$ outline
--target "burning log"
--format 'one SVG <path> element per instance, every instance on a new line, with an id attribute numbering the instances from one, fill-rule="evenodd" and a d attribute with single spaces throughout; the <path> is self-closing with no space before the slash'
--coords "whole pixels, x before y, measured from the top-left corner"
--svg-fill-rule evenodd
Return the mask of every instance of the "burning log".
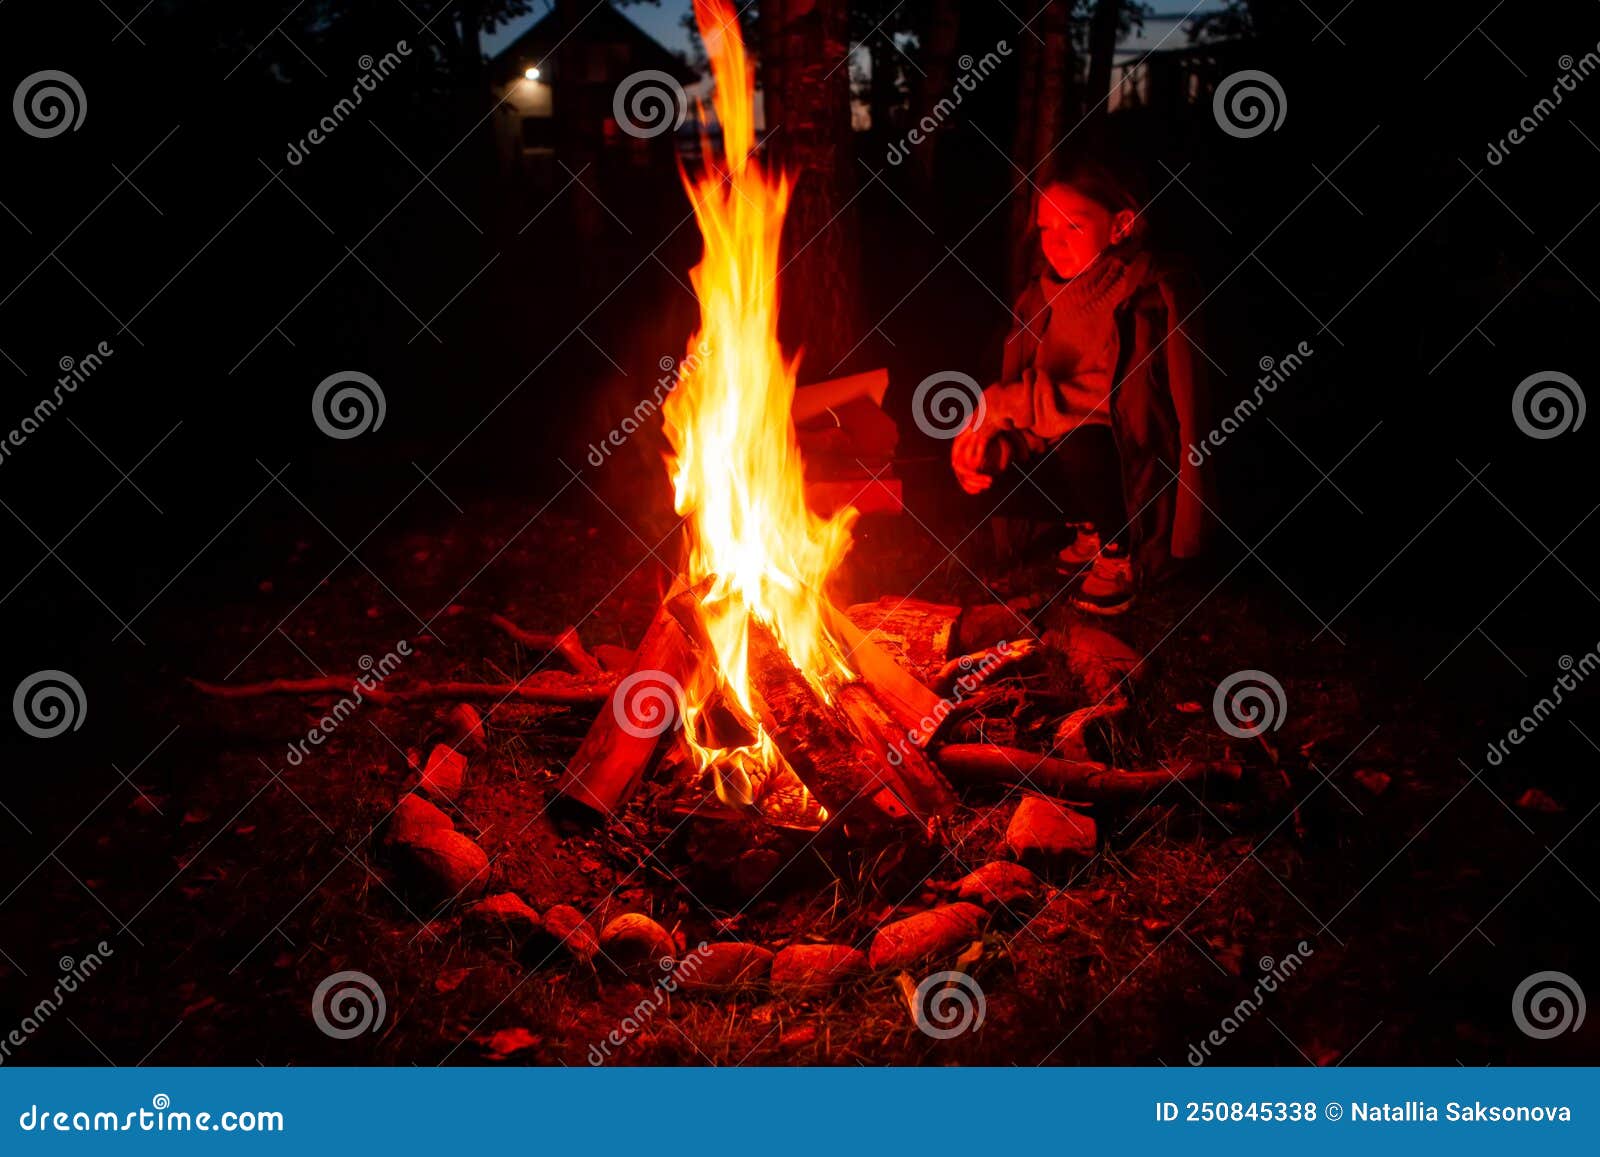
<path id="1" fill-rule="evenodd" d="M 1003 746 L 988 744 L 951 744 L 940 749 L 936 757 L 939 767 L 960 783 L 976 785 L 989 784 L 1026 784 L 1064 797 L 1092 801 L 1134 800 L 1150 797 L 1174 782 L 1195 783 L 1218 779 L 1236 782 L 1242 777 L 1241 764 L 1225 762 L 1191 762 L 1178 769 L 1128 771 L 1092 761 L 1061 759 Z"/>
<path id="2" fill-rule="evenodd" d="M 934 821 L 952 813 L 958 800 L 948 782 L 913 741 L 911 733 L 900 727 L 868 689 L 859 683 L 852 683 L 840 689 L 837 698 L 840 707 L 849 718 L 859 738 L 887 767 L 893 793 L 926 830 Z"/>
<path id="3" fill-rule="evenodd" d="M 947 781 L 927 760 L 908 734 L 862 683 L 850 683 L 839 689 L 832 704 L 824 703 L 791 663 L 768 629 L 753 623 L 750 638 L 750 666 L 756 690 L 774 721 L 773 740 L 801 781 L 833 815 L 865 809 L 874 821 L 911 815 L 925 831 L 954 808 L 956 799 Z"/>
<path id="4" fill-rule="evenodd" d="M 871 827 L 886 827 L 902 819 L 908 810 L 892 790 L 895 783 L 886 756 L 881 758 L 864 743 L 850 717 L 838 702 L 828 704 L 816 693 L 769 630 L 758 622 L 751 622 L 749 634 L 749 665 L 753 687 L 773 719 L 768 728 L 776 747 L 808 790 L 836 819 L 859 819 Z"/>
<path id="5" fill-rule="evenodd" d="M 684 611 L 683 602 L 694 597 L 681 579 L 676 581 L 658 610 L 638 650 L 632 671 L 619 683 L 596 718 L 558 786 L 558 796 L 607 818 L 628 800 L 653 762 L 664 734 L 675 730 L 682 723 L 683 687 L 696 666 L 695 648 L 677 616 Z"/>
<path id="6" fill-rule="evenodd" d="M 843 646 L 845 657 L 906 733 L 932 731 L 928 723 L 939 715 L 939 698 L 909 672 L 849 617 L 829 604 L 824 604 L 828 625 Z M 926 743 L 926 735 L 920 735 L 914 742 L 918 747 Z"/>

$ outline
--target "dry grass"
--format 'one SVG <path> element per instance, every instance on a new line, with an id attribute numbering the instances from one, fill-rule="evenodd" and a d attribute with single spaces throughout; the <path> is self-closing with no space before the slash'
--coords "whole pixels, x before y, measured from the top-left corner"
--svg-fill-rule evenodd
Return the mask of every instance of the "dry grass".
<path id="1" fill-rule="evenodd" d="M 1401 948 L 1408 902 L 1374 893 L 1343 919 L 1321 926 L 1460 781 L 1406 750 L 1425 752 L 1441 724 L 1420 715 L 1371 739 L 1326 788 L 1319 781 L 1368 731 L 1355 686 L 1381 686 L 1381 672 L 1350 670 L 1348 652 L 1300 645 L 1282 605 L 1222 591 L 1184 618 L 1205 588 L 1171 590 L 1116 626 L 1142 651 L 1162 641 L 1142 687 L 1135 721 L 1107 739 L 1119 763 L 1230 756 L 1250 765 L 1245 790 L 1201 798 L 1178 786 L 1136 811 L 1099 813 L 1105 848 L 1030 906 L 997 913 L 969 970 L 987 995 L 983 1030 L 940 1042 L 916 1030 L 892 976 L 857 980 L 824 999 L 795 999 L 760 987 L 714 996 L 677 994 L 646 1018 L 608 1064 L 898 1064 L 1183 1063 L 1187 1046 L 1214 1027 L 1258 973 L 1258 962 L 1309 940 L 1316 953 L 1301 980 L 1226 1045 L 1224 1063 L 1292 1063 L 1341 1057 L 1379 1020 L 1387 1027 L 1362 1046 L 1364 1060 L 1429 1057 L 1429 1036 L 1396 1028 L 1463 1016 L 1456 1000 L 1432 1010 L 1406 1001 L 1437 951 L 1487 908 L 1474 877 L 1436 867 L 1448 845 L 1423 840 L 1395 873 L 1432 880 L 1438 930 Z M 527 952 L 463 939 L 450 914 L 425 910 L 395 886 L 372 832 L 411 778 L 406 751 L 423 751 L 434 725 L 426 711 L 376 711 L 347 726 L 300 768 L 284 766 L 280 753 L 315 712 L 296 702 L 220 708 L 174 692 L 165 707 L 186 723 L 177 740 L 138 780 L 160 808 L 126 807 L 68 855 L 111 910 L 127 915 L 145 947 L 128 952 L 118 984 L 83 994 L 76 1020 L 118 1061 L 150 1052 L 150 1062 L 434 1064 L 506 1061 L 578 1065 L 651 994 L 649 988 L 540 945 Z M 492 855 L 495 890 L 514 890 L 539 909 L 572 902 L 598 926 L 622 911 L 644 911 L 687 940 L 745 939 L 776 947 L 803 941 L 867 944 L 878 923 L 943 902 L 954 879 L 1000 854 L 1012 800 L 975 793 L 957 818 L 948 848 L 854 846 L 843 840 L 654 815 L 645 792 L 617 830 L 559 824 L 542 807 L 588 721 L 561 710 L 521 707 L 493 714 L 490 752 L 473 760 L 457 823 Z M 662 587 L 653 563 L 618 584 L 625 565 L 593 549 L 581 524 L 548 523 L 526 531 L 471 588 L 471 605 L 444 617 L 408 675 L 514 679 L 532 660 L 482 621 L 493 610 L 543 629 L 581 619 L 598 592 L 614 591 L 582 625 L 589 643 L 633 641 Z M 301 673 L 307 658 L 338 670 L 415 626 L 394 608 L 369 616 L 382 597 L 358 571 L 330 584 L 294 618 L 296 646 L 265 653 L 238 677 Z M 1231 748 L 1210 722 L 1209 695 L 1219 676 L 1248 665 L 1281 672 L 1294 709 L 1274 749 Z M 352 967 L 379 979 L 390 1011 L 382 1032 L 344 1042 L 323 1037 L 309 1020 L 309 994 L 325 975 Z M 405 597 L 423 607 L 457 589 L 503 541 L 489 530 L 468 542 L 414 535 L 389 547 L 410 565 Z M 204 635 L 224 621 L 244 639 L 278 612 L 258 605 L 196 628 L 195 655 L 238 651 Z M 986 599 L 964 568 L 946 568 L 915 590 L 920 598 Z M 1036 700 L 1076 702 L 1062 668 L 1050 662 L 1020 674 Z M 54 898 L 83 916 L 79 925 L 47 924 L 66 953 L 100 917 L 66 884 Z M 1038 744 L 1060 712 L 1032 709 L 1007 724 L 1023 747 Z M 1393 772 L 1393 793 L 1379 800 L 1350 777 L 1369 765 Z M 39 1043 L 39 1058 L 89 1059 L 68 1032 Z M 767 883 L 739 876 L 755 852 L 782 865 Z M 918 558 L 910 550 L 871 558 L 878 576 L 897 557 L 912 589 Z M 1012 572 L 1011 589 L 1052 592 L 1042 571 Z M 1462 1051 L 1496 1040 L 1491 1029 L 1472 1027 Z M 549 556 L 583 562 L 550 574 Z M 1045 614 L 1049 626 L 1068 615 L 1057 602 Z"/>

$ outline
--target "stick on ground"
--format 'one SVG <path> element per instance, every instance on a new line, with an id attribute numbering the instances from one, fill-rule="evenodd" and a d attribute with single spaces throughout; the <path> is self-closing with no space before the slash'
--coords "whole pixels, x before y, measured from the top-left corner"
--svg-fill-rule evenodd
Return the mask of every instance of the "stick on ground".
<path id="1" fill-rule="evenodd" d="M 492 614 L 489 618 L 490 623 L 498 627 L 515 641 L 534 650 L 562 655 L 577 673 L 592 678 L 597 678 L 603 675 L 601 664 L 584 649 L 575 627 L 569 627 L 556 634 L 527 631 L 501 614 Z"/>
<path id="2" fill-rule="evenodd" d="M 195 679 L 188 680 L 196 689 L 209 696 L 224 699 L 247 699 L 280 696 L 319 697 L 333 695 L 352 696 L 382 706 L 399 703 L 445 699 L 508 701 L 576 706 L 594 705 L 604 702 L 615 684 L 608 679 L 593 683 L 537 682 L 530 678 L 518 683 L 438 682 L 414 682 L 400 686 L 379 685 L 370 688 L 359 684 L 356 678 L 334 676 L 300 679 L 276 679 L 244 684 L 218 684 Z"/>
<path id="3" fill-rule="evenodd" d="M 1243 771 L 1239 763 L 1190 762 L 1174 769 L 1124 770 L 1093 761 L 1060 759 L 1005 746 L 988 744 L 951 744 L 940 749 L 935 756 L 936 763 L 956 782 L 971 785 L 994 784 L 1024 784 L 1049 793 L 1087 801 L 1136 799 L 1153 795 L 1174 782 L 1195 783 L 1211 780 L 1239 781 Z"/>

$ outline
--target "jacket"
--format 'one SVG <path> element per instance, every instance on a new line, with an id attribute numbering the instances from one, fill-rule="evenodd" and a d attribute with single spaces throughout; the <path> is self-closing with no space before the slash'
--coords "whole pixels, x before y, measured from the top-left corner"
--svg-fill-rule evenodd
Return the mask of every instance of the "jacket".
<path id="1" fill-rule="evenodd" d="M 1210 425 L 1209 390 L 1186 331 L 1196 297 L 1180 278 L 1154 262 L 1139 261 L 1138 282 L 1113 312 L 1121 340 L 1110 394 L 1111 424 L 1121 461 L 1122 488 L 1135 560 L 1144 576 L 1155 577 L 1169 570 L 1174 560 L 1198 556 L 1214 531 L 1216 503 L 1214 474 L 1209 456 L 1196 466 L 1182 448 L 1203 442 Z M 1066 417 L 1059 389 L 1033 369 L 1040 338 L 1048 328 L 1050 305 L 1037 277 L 1017 300 L 1015 326 L 1006 341 L 1001 381 L 985 390 L 986 423 L 1019 430 L 1048 447 L 1076 425 Z"/>

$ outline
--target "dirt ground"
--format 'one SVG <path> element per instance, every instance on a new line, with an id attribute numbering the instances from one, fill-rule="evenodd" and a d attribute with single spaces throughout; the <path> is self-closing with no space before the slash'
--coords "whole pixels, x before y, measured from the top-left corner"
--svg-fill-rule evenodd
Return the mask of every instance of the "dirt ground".
<path id="1" fill-rule="evenodd" d="M 535 630 L 577 623 L 587 644 L 635 645 L 670 575 L 676 541 L 647 542 L 595 498 L 542 511 L 485 501 L 372 538 L 354 560 L 288 517 L 256 538 L 259 572 L 205 606 L 167 614 L 161 628 L 181 640 L 166 678 L 142 687 L 133 720 L 149 751 L 123 755 L 99 805 L 20 886 L 7 910 L 8 943 L 32 946 L 4 986 L 23 1011 L 48 987 L 52 963 L 107 941 L 109 961 L 28 1044 L 28 1061 L 135 1064 L 591 1064 L 593 1047 L 628 1020 L 614 1064 L 1193 1064 L 1196 1047 L 1230 1018 L 1207 1063 L 1539 1063 L 1582 1056 L 1584 1033 L 1545 1046 L 1516 1032 L 1506 1001 L 1524 974 L 1573 964 L 1569 917 L 1595 902 L 1555 849 L 1592 806 L 1574 773 L 1475 775 L 1459 758 L 1466 710 L 1444 685 L 1425 699 L 1400 642 L 1353 619 L 1314 642 L 1302 609 L 1249 560 L 1194 574 L 1146 599 L 1112 628 L 1149 659 L 1134 725 L 1118 734 L 1118 762 L 1141 766 L 1185 758 L 1242 760 L 1244 781 L 1225 790 L 1173 788 L 1140 808 L 1098 811 L 1102 850 L 1031 901 L 993 912 L 977 955 L 962 958 L 986 998 L 982 1028 L 945 1040 L 918 1031 L 892 974 L 870 975 L 821 1000 L 789 997 L 760 986 L 728 994 L 676 994 L 660 1009 L 629 1021 L 650 988 L 543 944 L 524 951 L 463 936 L 452 913 L 427 911 L 395 884 L 376 827 L 416 776 L 409 763 L 436 732 L 436 706 L 363 710 L 296 767 L 285 753 L 321 712 L 305 700 L 213 701 L 184 681 L 341 673 L 410 639 L 407 677 L 513 680 L 539 662 L 486 622 L 497 611 Z M 623 911 L 645 912 L 686 939 L 868 944 L 881 923 L 948 901 L 954 880 L 1005 852 L 1003 832 L 1018 795 L 1001 789 L 967 792 L 945 847 L 875 846 L 654 813 L 647 789 L 615 830 L 546 815 L 556 777 L 586 730 L 592 708 L 500 707 L 489 717 L 489 752 L 472 760 L 456 823 L 493 858 L 491 891 L 514 890 L 538 910 L 572 903 L 597 927 Z M 850 599 L 892 593 L 980 606 L 1031 595 L 1043 628 L 1071 619 L 1041 542 L 1000 555 L 988 531 L 961 538 L 910 517 L 863 524 L 841 591 Z M 1289 710 L 1269 744 L 1229 738 L 1210 713 L 1217 681 L 1242 667 L 1278 672 Z M 310 1013 L 316 985 L 337 970 L 360 970 L 382 987 L 387 1015 L 378 1030 L 340 1041 L 320 1033 Z M 1073 688 L 1048 661 L 1024 675 L 1030 694 L 1069 710 Z M 1236 1015 L 1263 973 L 1294 952 L 1305 964 L 1243 1016 Z M 753 880 L 737 869 L 757 842 L 782 851 L 781 866 Z M 1002 723 L 990 738 L 1037 747 L 1048 709 L 1011 734 Z M 100 796 L 86 790 L 57 800 L 63 816 Z"/>

